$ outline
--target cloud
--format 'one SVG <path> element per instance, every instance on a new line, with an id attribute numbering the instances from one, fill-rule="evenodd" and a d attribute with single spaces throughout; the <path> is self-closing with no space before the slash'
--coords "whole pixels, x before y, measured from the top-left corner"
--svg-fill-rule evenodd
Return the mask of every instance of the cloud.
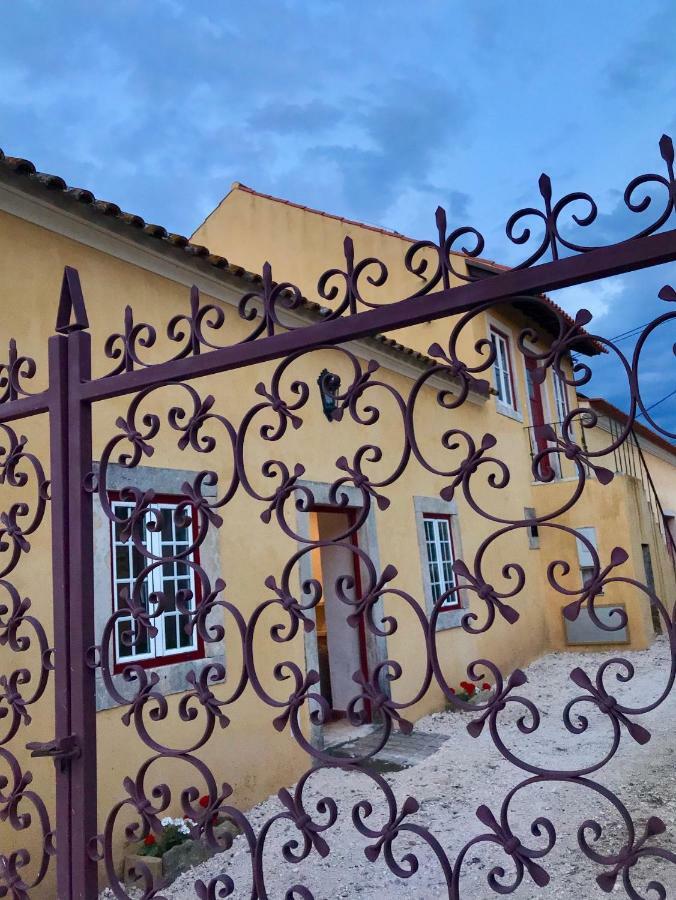
<path id="1" fill-rule="evenodd" d="M 305 103 L 293 103 L 276 100 L 268 100 L 248 117 L 248 125 L 257 130 L 276 133 L 283 136 L 296 135 L 307 133 L 312 134 L 331 128 L 336 129 L 340 127 L 343 117 L 342 111 L 339 107 L 315 98 Z"/>
<path id="2" fill-rule="evenodd" d="M 407 190 L 431 191 L 429 173 L 437 160 L 440 150 L 448 141 L 461 139 L 471 118 L 471 109 L 467 97 L 451 86 L 425 86 L 423 103 L 419 92 L 426 79 L 420 71 L 406 78 L 397 78 L 390 83 L 386 92 L 370 91 L 350 121 L 351 129 L 341 143 L 318 144 L 307 151 L 308 156 L 316 155 L 330 166 L 335 176 L 341 179 L 346 199 L 359 217 L 379 217 L 390 208 L 397 197 Z M 461 208 L 467 203 L 465 193 L 451 188 L 447 198 Z M 434 140 L 430 140 L 430 123 L 434 123 Z"/>
<path id="3" fill-rule="evenodd" d="M 592 314 L 595 320 L 588 328 L 593 331 L 601 319 L 611 319 L 617 321 L 616 316 L 617 312 L 622 306 L 621 299 L 626 288 L 620 281 L 612 279 L 605 280 L 588 284 L 582 284 L 558 291 L 551 297 L 569 313 L 574 316 L 579 309 L 588 309 Z"/>
<path id="4" fill-rule="evenodd" d="M 619 95 L 649 91 L 653 92 L 669 83 L 673 86 L 675 76 L 673 47 L 676 40 L 676 22 L 672 3 L 666 0 L 655 14 L 643 17 L 634 37 L 625 43 L 615 44 L 613 56 L 605 69 L 606 86 L 609 91 Z"/>

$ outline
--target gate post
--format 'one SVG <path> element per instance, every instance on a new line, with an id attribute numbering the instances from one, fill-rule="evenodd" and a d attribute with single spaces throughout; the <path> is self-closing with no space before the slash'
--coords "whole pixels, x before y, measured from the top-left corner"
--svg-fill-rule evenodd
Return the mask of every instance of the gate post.
<path id="1" fill-rule="evenodd" d="M 58 900 L 94 900 L 98 895 L 97 863 L 90 854 L 90 842 L 97 833 L 97 789 L 95 673 L 87 653 L 94 643 L 93 536 L 92 497 L 84 482 L 92 467 L 91 404 L 80 399 L 80 384 L 91 377 L 91 336 L 83 330 L 88 326 L 77 272 L 66 268 L 56 329 L 58 333 L 49 340 L 51 497 L 52 501 L 52 558 L 54 602 L 55 713 L 56 736 L 51 753 L 56 767 L 56 867 Z"/>

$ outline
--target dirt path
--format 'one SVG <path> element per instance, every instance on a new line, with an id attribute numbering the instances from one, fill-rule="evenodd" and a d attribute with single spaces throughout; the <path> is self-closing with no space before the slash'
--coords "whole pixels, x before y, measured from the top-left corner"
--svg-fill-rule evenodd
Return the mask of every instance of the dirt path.
<path id="1" fill-rule="evenodd" d="M 292 885 L 302 883 L 318 898 L 359 898 L 363 900 L 445 897 L 447 893 L 439 864 L 424 843 L 411 832 L 401 833 L 394 843 L 395 858 L 401 863 L 408 852 L 418 855 L 419 871 L 407 880 L 396 878 L 384 863 L 382 852 L 374 864 L 367 861 L 363 849 L 374 840 L 362 837 L 351 823 L 352 806 L 367 798 L 374 804 L 370 821 L 376 829 L 384 821 L 385 807 L 382 795 L 365 776 L 318 769 L 305 791 L 306 809 L 311 812 L 322 796 L 338 798 L 338 821 L 324 835 L 332 851 L 324 861 L 315 851 L 303 864 L 285 863 L 280 850 L 285 841 L 301 837 L 287 820 L 272 828 L 265 855 L 266 882 L 271 900 L 281 899 Z M 477 740 L 470 737 L 465 728 L 471 716 L 451 712 L 434 714 L 418 722 L 415 729 L 449 736 L 442 748 L 413 767 L 385 775 L 400 807 L 409 794 L 418 799 L 421 809 L 409 818 L 432 831 L 452 860 L 467 840 L 486 830 L 475 816 L 480 803 L 488 805 L 498 817 L 503 797 L 521 780 L 519 771 L 501 757 L 486 730 Z M 595 848 L 617 852 L 626 841 L 626 829 L 610 804 L 592 790 L 551 781 L 526 788 L 515 797 L 510 814 L 511 829 L 529 848 L 543 847 L 543 838 L 533 837 L 529 826 L 538 815 L 550 818 L 557 832 L 556 846 L 541 862 L 551 877 L 549 887 L 539 889 L 527 875 L 513 898 L 584 900 L 607 897 L 594 878 L 607 869 L 590 862 L 577 847 L 577 829 L 585 819 L 596 819 L 604 830 Z M 524 737 L 516 727 L 517 709 L 505 709 L 501 731 L 505 742 L 530 761 L 566 770 L 600 759 L 611 744 L 609 720 L 586 705 L 582 710 L 589 716 L 590 728 L 579 737 L 568 734 L 560 716 L 567 700 L 581 693 L 567 676 L 576 665 L 593 674 L 606 654 L 549 654 L 527 668 L 529 683 L 519 691 L 534 700 L 543 712 L 540 726 L 534 734 Z M 651 814 L 665 821 L 668 831 L 651 841 L 676 852 L 676 743 L 674 739 L 676 692 L 663 705 L 639 720 L 653 734 L 650 743 L 640 747 L 623 729 L 621 749 L 599 775 L 600 782 L 618 795 L 632 813 L 639 836 Z M 659 696 L 669 668 L 668 646 L 662 638 L 649 651 L 623 654 L 636 665 L 636 677 L 627 684 L 616 683 L 613 673 L 606 681 L 623 701 L 640 706 Z M 230 850 L 186 874 L 163 893 L 170 900 L 195 897 L 194 883 L 197 876 L 206 880 L 224 870 L 236 884 L 232 897 L 248 898 L 251 884 L 249 853 L 241 835 Z M 507 884 L 515 872 L 511 860 L 492 844 L 480 844 L 468 852 L 463 869 L 461 898 L 484 900 L 498 896 L 487 885 L 487 875 L 494 866 L 505 866 Z M 668 898 L 676 897 L 676 866 L 649 858 L 631 869 L 632 880 L 641 895 L 653 899 L 658 894 L 645 891 L 647 882 L 656 878 L 664 883 Z M 248 814 L 255 829 L 282 807 L 275 795 Z M 626 896 L 619 879 L 613 895 Z"/>

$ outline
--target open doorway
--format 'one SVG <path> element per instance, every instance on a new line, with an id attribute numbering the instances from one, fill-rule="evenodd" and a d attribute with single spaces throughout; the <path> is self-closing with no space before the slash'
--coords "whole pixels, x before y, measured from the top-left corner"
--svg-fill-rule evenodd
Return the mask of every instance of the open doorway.
<path id="1" fill-rule="evenodd" d="M 316 548 L 312 553 L 312 576 L 322 584 L 322 597 L 315 610 L 316 622 L 317 658 L 321 693 L 331 709 L 331 721 L 346 719 L 350 702 L 361 690 L 352 677 L 358 671 L 368 678 L 368 658 L 366 637 L 363 618 L 353 625 L 347 621 L 354 608 L 341 598 L 337 585 L 339 581 L 343 586 L 342 593 L 347 600 L 355 601 L 361 594 L 360 568 L 357 554 L 351 548 L 358 548 L 358 535 L 354 534 L 337 544 Z M 310 529 L 313 541 L 332 541 L 345 533 L 354 522 L 355 511 L 327 507 L 315 507 L 310 514 Z M 371 707 L 360 704 L 356 709 L 365 714 L 365 722 L 371 722 Z"/>

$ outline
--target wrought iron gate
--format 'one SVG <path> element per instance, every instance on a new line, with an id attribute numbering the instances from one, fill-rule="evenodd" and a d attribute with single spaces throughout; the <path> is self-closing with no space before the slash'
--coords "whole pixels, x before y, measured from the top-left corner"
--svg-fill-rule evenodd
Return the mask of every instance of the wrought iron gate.
<path id="1" fill-rule="evenodd" d="M 388 274 L 382 261 L 356 258 L 351 240 L 345 241 L 345 268 L 326 271 L 317 284 L 322 314 L 304 328 L 282 324 L 283 313 L 306 305 L 298 287 L 274 283 L 269 266 L 238 306 L 240 319 L 251 330 L 235 343 L 216 343 L 229 326 L 223 307 L 204 306 L 193 289 L 189 311 L 167 324 L 168 360 L 150 356 L 161 342 L 153 325 L 135 322 L 128 307 L 121 332 L 108 337 L 104 349 L 114 368 L 104 377 L 91 378 L 91 342 L 79 278 L 72 268 L 65 271 L 55 334 L 49 341 L 49 387 L 38 394 L 28 390 L 36 366 L 11 343 L 2 378 L 0 483 L 16 491 L 17 500 L 0 515 L 1 583 L 0 638 L 4 673 L 0 681 L 0 757 L 9 775 L 0 779 L 0 818 L 14 828 L 18 846 L 1 849 L 0 896 L 30 897 L 54 865 L 59 897 L 93 900 L 101 867 L 116 898 L 128 898 L 113 857 L 116 823 L 123 812 L 135 816 L 126 838 L 140 840 L 159 830 L 161 817 L 173 804 L 194 822 L 193 833 L 218 847 L 213 816 L 223 811 L 240 826 L 251 857 L 251 884 L 233 884 L 227 872 L 194 886 L 194 896 L 206 900 L 239 892 L 262 899 L 271 891 L 263 859 L 271 824 L 284 817 L 295 825 L 299 838 L 282 849 L 286 863 L 329 854 L 337 801 L 327 796 L 313 811 L 305 807 L 304 789 L 317 768 L 340 767 L 371 779 L 383 796 L 379 825 L 367 800 L 353 807 L 353 827 L 370 842 L 365 852 L 370 863 L 380 859 L 402 880 L 417 872 L 416 854 L 399 855 L 398 838 L 412 834 L 434 854 L 451 899 L 460 897 L 467 852 L 488 842 L 500 846 L 513 865 L 511 875 L 496 867 L 487 876 L 491 891 L 510 894 L 528 877 L 542 889 L 548 884 L 547 857 L 557 838 L 553 822 L 538 814 L 530 828 L 535 846 L 510 826 L 509 805 L 521 787 L 548 781 L 574 783 L 614 805 L 627 829 L 615 852 L 602 854 L 592 847 L 602 829 L 592 818 L 580 822 L 579 850 L 598 866 L 598 886 L 611 891 L 619 876 L 629 897 L 638 897 L 630 871 L 640 857 L 676 858 L 659 843 L 665 824 L 654 815 L 637 833 L 629 809 L 594 778 L 627 739 L 645 743 L 650 737 L 640 718 L 670 695 L 675 673 L 674 601 L 617 572 L 627 554 L 619 548 L 603 560 L 590 544 L 592 578 L 571 597 L 566 614 L 573 619 L 584 605 L 597 626 L 612 632 L 626 625 L 623 613 L 610 625 L 595 614 L 595 598 L 613 581 L 631 582 L 657 612 L 672 652 L 657 698 L 639 709 L 624 705 L 620 687 L 634 676 L 630 662 L 616 659 L 617 697 L 611 691 L 608 662 L 592 678 L 578 668 L 570 674 L 582 693 L 563 710 L 563 724 L 573 734 L 583 734 L 590 724 L 578 711 L 590 703 L 606 716 L 612 736 L 601 757 L 571 771 L 534 765 L 503 742 L 499 723 L 506 707 L 521 707 L 520 729 L 525 737 L 540 725 L 540 709 L 518 692 L 526 677 L 518 670 L 506 675 L 489 660 L 477 659 L 467 670 L 472 682 L 489 677 L 494 691 L 479 707 L 458 699 L 445 679 L 435 625 L 444 601 L 461 589 L 477 596 L 484 611 L 465 614 L 461 628 L 473 635 L 485 633 L 499 616 L 517 628 L 518 606 L 526 581 L 521 565 L 502 559 L 503 588 L 486 581 L 484 563 L 499 536 L 533 526 L 533 519 L 509 518 L 485 508 L 473 491 L 483 477 L 492 490 L 509 490 L 510 472 L 495 436 L 463 431 L 460 411 L 471 390 L 486 390 L 496 351 L 487 341 L 478 342 L 479 362 L 471 365 L 458 356 L 458 338 L 476 316 L 499 304 L 578 284 L 676 260 L 676 230 L 668 230 L 676 201 L 672 140 L 663 137 L 659 145 L 666 173 L 637 176 L 623 192 L 627 212 L 645 216 L 660 200 L 650 190 L 664 191 L 663 205 L 650 223 L 625 242 L 597 247 L 572 240 L 561 224 L 569 212 L 577 228 L 591 227 L 599 214 L 592 196 L 578 191 L 555 201 L 549 177 L 538 180 L 543 206 L 518 210 L 505 225 L 509 241 L 527 247 L 536 223 L 543 235 L 521 264 L 480 280 L 457 265 L 457 246 L 469 261 L 483 253 L 484 239 L 475 228 L 447 229 L 445 213 L 436 211 L 437 239 L 411 245 L 402 263 L 425 282 L 416 295 L 397 301 L 386 295 Z M 368 704 L 379 722 L 380 742 L 361 760 L 338 760 L 307 738 L 307 717 L 320 724 L 329 713 L 314 670 L 305 671 L 292 657 L 269 668 L 261 637 L 282 647 L 312 628 L 321 587 L 313 578 L 298 586 L 298 561 L 325 544 L 346 546 L 366 575 L 355 597 L 342 585 L 352 625 L 387 638 L 398 627 L 391 617 L 377 621 L 373 610 L 382 596 L 394 592 L 414 614 L 428 653 L 421 685 L 407 701 L 394 700 L 387 686 L 401 675 L 401 662 L 388 657 L 366 675 L 357 672 L 349 718 L 358 725 Z M 410 730 L 405 713 L 436 681 L 450 705 L 475 712 L 467 730 L 475 737 L 488 727 L 496 749 L 524 778 L 494 811 L 483 805 L 476 812 L 486 830 L 451 859 L 441 837 L 430 833 L 414 797 L 399 805 L 390 787 L 367 763 L 395 729 Z M 254 438 L 272 444 L 303 425 L 303 412 L 315 388 L 304 381 L 283 382 L 292 364 L 314 350 L 331 347 L 352 366 L 349 384 L 324 384 L 327 415 L 335 421 L 347 416 L 367 431 L 380 420 L 377 390 L 393 403 L 404 435 L 400 452 L 385 475 L 370 474 L 383 449 L 368 442 L 338 459 L 329 502 L 345 509 L 348 489 L 360 494 L 360 506 L 343 533 L 326 542 L 300 532 L 293 516 L 317 503 L 301 460 L 292 467 L 273 456 L 255 466 L 272 487 L 265 492 L 254 483 L 247 449 Z M 439 597 L 429 618 L 419 599 L 398 588 L 394 560 L 379 568 L 352 540 L 373 507 L 386 511 L 390 486 L 416 465 L 436 476 L 444 499 L 461 492 L 474 513 L 494 524 L 473 560 L 455 560 L 455 586 Z M 277 731 L 289 729 L 312 763 L 293 793 L 280 791 L 281 811 L 257 829 L 227 801 L 231 789 L 199 757 L 208 741 L 227 743 L 228 709 L 248 689 L 269 708 Z M 157 634 L 156 619 L 168 604 L 162 593 L 144 595 L 144 586 L 157 568 L 178 563 L 190 568 L 193 588 L 178 588 L 174 601 L 178 625 L 205 645 L 223 640 L 223 629 L 208 618 L 217 609 L 241 642 L 242 670 L 225 676 L 225 666 L 206 657 L 191 668 L 172 728 L 189 736 L 181 747 L 152 731 L 169 717 L 169 707 L 152 670 L 135 661 L 115 667 L 114 645 L 136 648 Z M 590 476 L 605 484 L 613 475 L 603 463 L 629 438 L 637 415 L 668 439 L 676 437 L 656 423 L 641 396 L 639 366 L 648 337 L 675 317 L 676 291 L 666 285 L 660 293 L 666 311 L 643 329 L 630 358 L 600 334 L 592 338 L 619 359 L 628 377 L 629 423 L 600 450 L 588 450 L 578 436 L 597 424 L 590 409 L 572 409 L 556 434 L 546 426 L 532 464 L 535 479 L 552 479 L 551 457 L 562 454 L 575 467 L 577 483 L 564 505 L 535 519 L 538 526 L 575 532 L 555 520 L 577 502 Z M 226 507 L 242 493 L 259 506 L 261 518 L 300 546 L 280 572 L 259 571 L 266 599 L 246 618 L 220 579 L 212 583 L 197 554 L 210 531 L 228 526 Z M 447 347 L 429 347 L 434 362 L 403 395 L 342 344 L 349 341 L 453 315 Z M 124 798 L 97 821 L 97 676 L 126 727 L 149 756 L 121 784 Z M 143 560 L 122 607 L 95 634 L 93 526 L 94 503 Z M 224 485 L 208 467 L 182 486 L 182 500 L 172 517 L 164 515 L 153 492 L 134 483 L 134 469 L 158 447 L 157 435 L 197 454 L 228 454 L 232 474 Z M 38 613 L 10 582 L 50 507 L 53 559 L 53 649 Z M 38 766 L 54 760 L 56 786 L 55 816 L 32 786 L 22 755 L 30 709 L 52 681 L 56 695 L 54 741 L 29 745 Z M 456 389 L 437 393 L 440 411 L 449 421 L 440 443 L 442 451 L 463 449 L 460 463 L 444 467 L 428 459 L 421 448 L 415 411 L 422 390 L 434 376 L 451 377 Z M 238 422 L 193 381 L 247 367 L 254 387 L 256 365 L 277 360 L 272 380 L 255 385 L 256 401 Z M 577 388 L 589 381 L 590 369 L 582 363 L 567 377 L 561 360 L 578 345 L 592 317 L 582 309 L 572 325 L 559 315 L 559 334 L 544 353 L 523 333 L 519 350 Z M 93 467 L 92 410 L 104 400 L 132 396 Z M 35 456 L 16 422 L 44 414 L 50 417 L 50 467 Z M 172 759 L 189 767 L 193 780 L 179 797 L 148 773 L 154 763 Z M 169 517 L 177 528 L 193 528 L 186 544 L 167 555 L 143 538 L 162 531 Z M 110 466 L 128 471 L 124 515 L 111 499 Z M 185 399 L 156 412 L 146 406 L 168 384 Z M 364 281 L 385 294 L 381 305 L 363 298 Z M 24 835 L 38 829 L 39 854 L 22 847 Z M 37 671 L 20 662 L 30 648 L 39 650 Z M 311 898 L 310 889 L 294 883 L 284 896 Z M 141 867 L 145 898 L 160 896 Z M 563 594 L 554 560 L 549 585 Z M 270 675 L 281 691 L 275 695 L 267 684 Z M 262 624 L 272 610 L 277 620 L 269 627 Z"/>

